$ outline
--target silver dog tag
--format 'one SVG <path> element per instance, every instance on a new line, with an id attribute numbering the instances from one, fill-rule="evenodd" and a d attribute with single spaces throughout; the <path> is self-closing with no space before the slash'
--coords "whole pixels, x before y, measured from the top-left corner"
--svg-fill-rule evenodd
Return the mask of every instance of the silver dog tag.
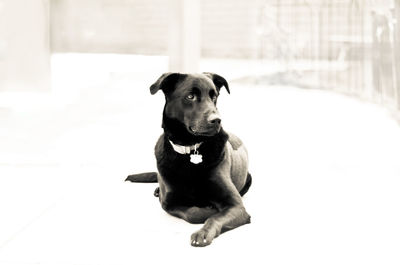
<path id="1" fill-rule="evenodd" d="M 202 155 L 197 152 L 199 151 L 194 152 L 196 153 L 190 155 L 190 162 L 194 164 L 198 164 L 202 162 L 203 161 L 202 159 Z"/>
<path id="2" fill-rule="evenodd" d="M 194 153 L 190 155 L 190 162 L 194 164 L 198 164 L 202 162 L 203 161 L 202 159 L 202 155 L 197 151 L 197 147 L 195 144 L 194 149 Z"/>

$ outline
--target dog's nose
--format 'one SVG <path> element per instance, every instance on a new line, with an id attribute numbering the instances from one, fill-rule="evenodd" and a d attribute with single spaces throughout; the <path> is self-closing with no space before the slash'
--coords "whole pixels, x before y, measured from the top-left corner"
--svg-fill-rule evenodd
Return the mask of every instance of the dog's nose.
<path id="1" fill-rule="evenodd" d="M 211 114 L 208 118 L 208 120 L 207 118 L 209 124 L 219 125 L 221 122 L 221 120 L 218 114 Z"/>

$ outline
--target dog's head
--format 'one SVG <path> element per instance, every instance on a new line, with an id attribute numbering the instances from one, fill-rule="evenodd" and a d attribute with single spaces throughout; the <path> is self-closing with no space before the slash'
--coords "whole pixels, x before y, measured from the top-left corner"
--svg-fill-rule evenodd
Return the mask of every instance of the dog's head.
<path id="1" fill-rule="evenodd" d="M 211 136 L 217 134 L 221 128 L 221 120 L 216 106 L 221 87 L 224 86 L 230 94 L 228 82 L 222 77 L 214 73 L 192 74 L 170 73 L 164 73 L 150 88 L 151 94 L 154 94 L 161 89 L 165 93 L 166 103 L 164 110 L 164 114 L 167 118 L 176 120 L 182 123 L 190 134 L 197 136 Z"/>

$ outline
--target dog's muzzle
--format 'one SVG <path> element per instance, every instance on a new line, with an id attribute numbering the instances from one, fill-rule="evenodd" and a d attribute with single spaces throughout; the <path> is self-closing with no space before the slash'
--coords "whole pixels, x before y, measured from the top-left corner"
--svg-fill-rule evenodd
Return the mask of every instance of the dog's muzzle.
<path id="1" fill-rule="evenodd" d="M 189 127 L 190 132 L 195 135 L 204 136 L 212 136 L 220 132 L 221 126 L 221 119 L 219 115 L 217 114 L 211 114 L 204 120 L 200 123 Z"/>

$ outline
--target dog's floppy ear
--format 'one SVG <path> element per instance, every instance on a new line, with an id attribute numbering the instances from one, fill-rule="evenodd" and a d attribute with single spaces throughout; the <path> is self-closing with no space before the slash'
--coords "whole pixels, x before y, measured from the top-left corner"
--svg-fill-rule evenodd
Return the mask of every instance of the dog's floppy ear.
<path id="1" fill-rule="evenodd" d="M 219 91 L 222 86 L 224 86 L 229 94 L 230 94 L 229 86 L 226 80 L 226 79 L 221 76 L 214 73 L 206 72 L 202 73 L 211 79 L 218 90 Z"/>
<path id="2" fill-rule="evenodd" d="M 165 73 L 159 77 L 157 81 L 152 85 L 151 84 L 150 91 L 153 96 L 157 91 L 161 89 L 165 94 L 175 87 L 179 80 L 183 78 L 184 76 L 183 74 L 177 73 Z"/>

